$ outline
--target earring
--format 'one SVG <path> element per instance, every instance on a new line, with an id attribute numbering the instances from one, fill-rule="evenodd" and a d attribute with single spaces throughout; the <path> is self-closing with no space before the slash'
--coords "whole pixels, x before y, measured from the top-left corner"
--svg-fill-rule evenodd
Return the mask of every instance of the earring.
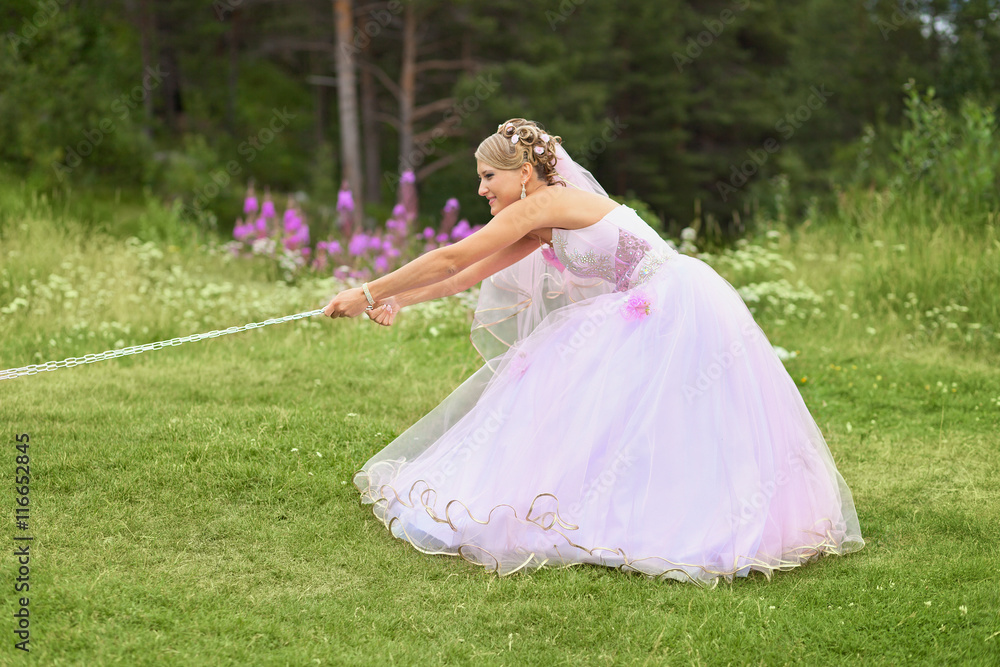
<path id="1" fill-rule="evenodd" d="M 521 193 L 520 198 L 523 199 L 526 197 L 526 193 L 525 184 L 526 183 L 522 182 L 522 189 Z"/>

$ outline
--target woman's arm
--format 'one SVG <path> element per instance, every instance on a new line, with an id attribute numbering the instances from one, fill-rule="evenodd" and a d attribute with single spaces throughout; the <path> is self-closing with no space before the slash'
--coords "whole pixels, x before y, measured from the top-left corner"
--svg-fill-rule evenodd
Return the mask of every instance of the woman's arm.
<path id="1" fill-rule="evenodd" d="M 524 258 L 539 247 L 537 239 L 525 237 L 476 263 L 453 276 L 434 284 L 404 292 L 394 297 L 399 308 L 459 293 L 477 284 L 486 278 Z"/>
<path id="2" fill-rule="evenodd" d="M 515 243 L 537 228 L 552 226 L 546 221 L 558 217 L 547 199 L 543 200 L 536 196 L 512 204 L 503 209 L 482 229 L 453 245 L 430 251 L 392 272 L 368 283 L 368 289 L 373 301 L 377 302 L 388 297 L 432 285 L 455 277 L 466 269 Z M 360 287 L 340 292 L 323 310 L 329 317 L 353 317 L 363 313 L 368 305 L 367 296 Z"/>
<path id="3" fill-rule="evenodd" d="M 527 202 L 522 200 L 503 209 L 484 228 L 454 244 L 431 251 L 388 274 L 368 283 L 369 289 L 376 302 L 383 298 L 457 277 L 460 272 L 514 244 L 534 228 L 529 226 L 537 216 L 524 216 Z"/>

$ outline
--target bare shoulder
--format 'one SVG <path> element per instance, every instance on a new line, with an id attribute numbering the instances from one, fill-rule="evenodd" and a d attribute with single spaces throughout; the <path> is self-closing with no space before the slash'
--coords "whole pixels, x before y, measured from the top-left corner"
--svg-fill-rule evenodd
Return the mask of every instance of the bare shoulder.
<path id="1" fill-rule="evenodd" d="M 559 212 L 559 219 L 553 222 L 551 226 L 566 229 L 578 229 L 592 225 L 601 220 L 620 205 L 617 202 L 605 196 L 590 192 L 569 189 L 565 192 L 563 205 Z"/>
<path id="2" fill-rule="evenodd" d="M 579 229 L 596 223 L 620 205 L 610 198 L 594 193 L 565 188 L 561 186 L 550 186 L 521 201 L 513 203 L 510 208 L 517 207 L 519 213 L 528 223 L 528 227 L 532 230 L 556 227 L 566 229 Z"/>

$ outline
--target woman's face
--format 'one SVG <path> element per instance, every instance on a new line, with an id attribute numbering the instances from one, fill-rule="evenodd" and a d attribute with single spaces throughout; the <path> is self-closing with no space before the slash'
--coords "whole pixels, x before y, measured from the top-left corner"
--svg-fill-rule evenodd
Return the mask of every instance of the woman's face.
<path id="1" fill-rule="evenodd" d="M 495 215 L 508 205 L 520 199 L 522 179 L 526 178 L 520 170 L 505 170 L 497 169 L 480 160 L 476 162 L 480 183 L 478 194 L 487 198 L 490 206 L 490 215 Z"/>

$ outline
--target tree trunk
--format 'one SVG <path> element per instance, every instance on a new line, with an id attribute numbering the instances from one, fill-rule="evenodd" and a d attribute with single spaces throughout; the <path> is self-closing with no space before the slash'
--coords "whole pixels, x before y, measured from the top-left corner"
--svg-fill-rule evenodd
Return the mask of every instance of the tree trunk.
<path id="1" fill-rule="evenodd" d="M 364 196 L 361 165 L 357 89 L 355 79 L 355 62 L 356 46 L 352 43 L 353 23 L 353 10 L 351 0 L 333 0 L 336 40 L 337 89 L 338 97 L 342 163 L 345 177 L 353 194 L 355 203 L 355 225 L 362 219 Z"/>
<path id="2" fill-rule="evenodd" d="M 326 143 L 326 129 L 328 121 L 328 86 L 322 85 L 314 85 L 315 91 L 315 146 L 319 147 Z M 320 71 L 323 66 L 323 60 L 317 53 L 313 52 L 310 56 L 311 69 L 314 71 Z"/>
<path id="3" fill-rule="evenodd" d="M 380 151 L 378 110 L 376 83 L 370 68 L 361 66 L 362 130 L 362 135 L 364 142 L 365 176 L 365 191 L 369 200 L 377 204 L 382 204 L 382 191 L 380 177 Z M 366 61 L 370 59 L 372 39 L 365 42 L 364 51 L 362 56 Z"/>
<path id="4" fill-rule="evenodd" d="M 230 20 L 230 27 L 227 33 L 228 51 L 228 60 L 226 112 L 228 129 L 231 136 L 236 137 L 236 108 L 238 93 L 238 66 L 239 62 L 237 25 L 239 10 L 235 10 Z"/>
<path id="5" fill-rule="evenodd" d="M 405 8 L 404 17 L 399 106 L 399 150 L 400 172 L 414 169 L 419 163 L 413 154 L 414 148 L 414 115 L 417 48 L 416 31 L 417 20 L 413 2 L 407 2 Z"/>
<path id="6" fill-rule="evenodd" d="M 164 115 L 167 126 L 170 130 L 172 136 L 179 136 L 186 128 L 184 117 L 183 97 L 180 83 L 179 60 L 172 42 L 175 37 L 171 36 L 166 47 L 160 49 L 159 60 L 163 73 L 162 95 L 164 102 Z"/>
<path id="7" fill-rule="evenodd" d="M 155 27 L 150 6 L 150 0 L 140 0 L 139 10 L 140 39 L 143 77 L 154 68 L 154 61 L 153 52 L 155 48 L 154 33 Z M 152 136 L 151 124 L 154 117 L 153 95 L 148 94 L 143 97 L 143 104 L 145 115 L 143 122 L 143 131 L 148 138 Z"/>
<path id="8" fill-rule="evenodd" d="M 365 162 L 365 191 L 369 200 L 379 204 L 382 200 L 379 167 L 380 161 L 379 135 L 377 122 L 378 112 L 375 83 L 371 71 L 364 67 L 361 73 L 362 109 L 362 131 L 364 140 Z"/>

